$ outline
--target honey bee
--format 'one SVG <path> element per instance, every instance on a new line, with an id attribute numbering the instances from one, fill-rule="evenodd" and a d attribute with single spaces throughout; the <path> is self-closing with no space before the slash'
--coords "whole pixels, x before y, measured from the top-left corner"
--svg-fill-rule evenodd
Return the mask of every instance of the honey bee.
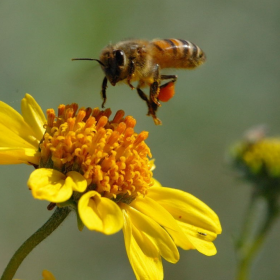
<path id="1" fill-rule="evenodd" d="M 180 39 L 156 39 L 151 41 L 141 40 L 132 40 L 122 41 L 114 45 L 109 45 L 102 50 L 99 59 L 85 58 L 75 58 L 71 60 L 92 60 L 96 61 L 100 64 L 105 76 L 103 80 L 101 93 L 103 100 L 102 107 L 104 107 L 107 97 L 106 92 L 108 80 L 114 86 L 121 81 L 126 82 L 131 89 L 135 89 L 131 82 L 139 81 L 136 89 L 138 94 L 146 103 L 148 107 L 148 115 L 152 116 L 156 125 L 162 124 L 156 115 L 157 109 L 161 105 L 159 101 L 166 101 L 172 97 L 175 93 L 174 84 L 177 79 L 177 75 L 161 75 L 161 69 L 168 68 L 174 68 L 193 69 L 204 63 L 206 58 L 204 52 L 196 45 L 188 41 Z M 149 97 L 141 89 L 147 85 L 150 89 Z M 171 80 L 164 84 L 160 84 L 164 80 Z"/>

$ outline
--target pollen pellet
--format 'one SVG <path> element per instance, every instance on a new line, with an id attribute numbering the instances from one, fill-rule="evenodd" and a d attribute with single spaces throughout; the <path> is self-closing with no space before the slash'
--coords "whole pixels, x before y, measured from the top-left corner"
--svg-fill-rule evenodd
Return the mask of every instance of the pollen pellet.
<path id="1" fill-rule="evenodd" d="M 175 83 L 170 83 L 165 86 L 161 88 L 160 89 L 159 96 L 158 94 L 158 99 L 163 102 L 166 102 L 170 100 L 175 94 Z"/>

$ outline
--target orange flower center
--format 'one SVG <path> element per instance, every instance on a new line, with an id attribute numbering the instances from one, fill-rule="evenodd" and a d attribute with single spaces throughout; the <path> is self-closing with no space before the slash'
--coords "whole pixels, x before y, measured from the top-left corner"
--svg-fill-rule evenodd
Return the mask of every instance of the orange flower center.
<path id="1" fill-rule="evenodd" d="M 120 110 L 116 114 L 112 121 L 107 120 L 111 114 L 110 108 L 102 112 L 97 108 L 82 108 L 78 110 L 78 105 L 74 103 L 70 105 L 60 105 L 58 108 L 58 114 L 56 117 L 53 109 L 47 110 L 47 119 L 46 132 L 43 139 L 40 144 L 41 158 L 40 167 L 51 168 L 58 170 L 64 173 L 73 170 L 82 174 L 87 181 L 88 185 L 88 189 L 93 189 L 107 197 L 118 200 L 118 199 L 130 201 L 140 194 L 145 195 L 149 187 L 153 185 L 152 178 L 152 173 L 153 161 L 148 159 L 151 157 L 150 149 L 144 141 L 148 136 L 148 132 L 144 131 L 139 134 L 134 132 L 134 127 L 136 123 L 135 119 L 130 116 L 124 117 L 124 112 Z"/>

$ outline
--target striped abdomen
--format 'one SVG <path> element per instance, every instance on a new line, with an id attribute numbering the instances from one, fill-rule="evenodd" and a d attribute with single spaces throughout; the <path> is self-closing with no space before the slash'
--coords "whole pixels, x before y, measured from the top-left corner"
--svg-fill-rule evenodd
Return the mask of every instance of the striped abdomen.
<path id="1" fill-rule="evenodd" d="M 154 40 L 150 42 L 149 46 L 150 47 L 154 62 L 160 65 L 161 68 L 194 68 L 198 66 L 204 62 L 206 57 L 202 50 L 196 45 L 188 41 L 179 39 L 163 39 L 159 40 Z"/>

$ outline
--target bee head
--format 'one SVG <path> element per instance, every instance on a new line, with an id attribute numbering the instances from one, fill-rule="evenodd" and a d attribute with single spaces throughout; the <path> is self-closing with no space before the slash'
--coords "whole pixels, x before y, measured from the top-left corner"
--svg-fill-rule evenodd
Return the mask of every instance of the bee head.
<path id="1" fill-rule="evenodd" d="M 124 71 L 126 63 L 126 57 L 125 53 L 121 50 L 111 48 L 109 49 L 107 48 L 102 51 L 101 56 L 100 54 L 101 67 L 105 74 L 107 78 L 114 87 L 117 82 L 118 82 L 124 79 L 125 78 Z"/>

